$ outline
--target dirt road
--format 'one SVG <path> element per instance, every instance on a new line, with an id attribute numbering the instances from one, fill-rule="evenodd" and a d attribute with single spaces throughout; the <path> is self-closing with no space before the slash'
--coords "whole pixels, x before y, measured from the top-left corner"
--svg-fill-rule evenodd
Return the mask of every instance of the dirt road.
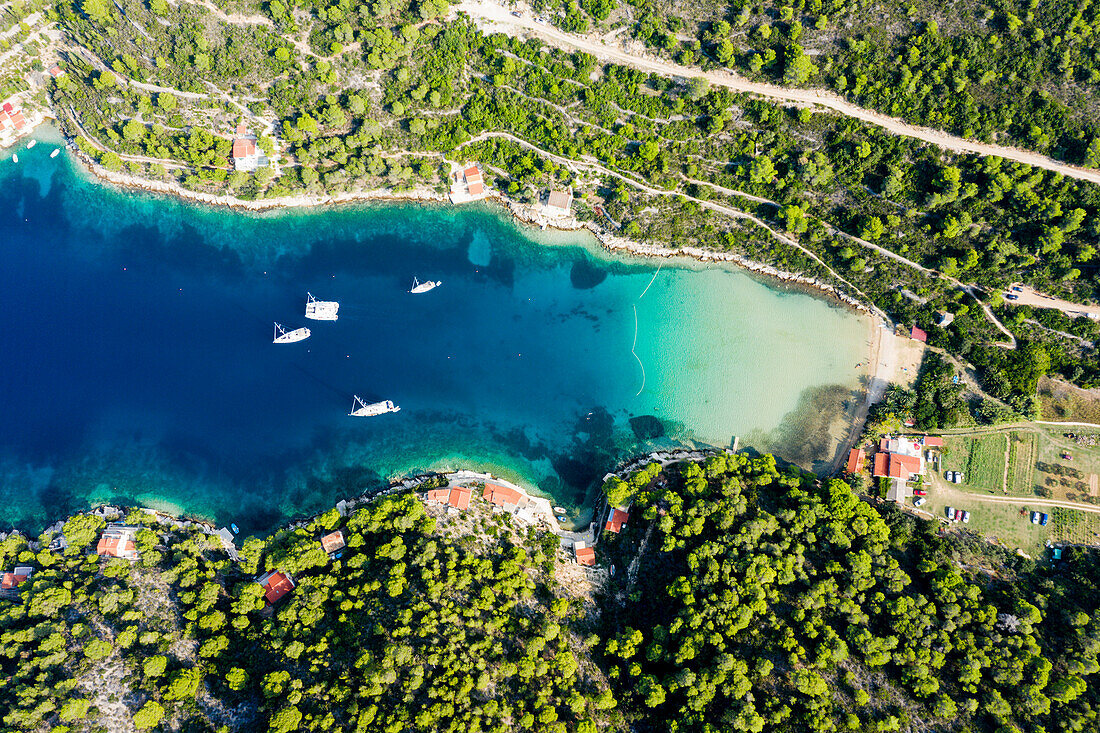
<path id="1" fill-rule="evenodd" d="M 1100 171 L 1065 164 L 1036 153 L 1012 147 L 968 140 L 941 131 L 915 125 L 857 106 L 826 90 L 790 88 L 747 80 L 727 70 L 705 72 L 697 67 L 689 67 L 652 56 L 635 54 L 599 40 L 567 33 L 545 23 L 538 23 L 529 12 L 523 12 L 520 17 L 513 16 L 507 8 L 490 0 L 464 0 L 453 8 L 466 13 L 486 30 L 537 36 L 553 46 L 570 51 L 582 51 L 604 60 L 660 75 L 690 78 L 702 77 L 712 84 L 789 103 L 819 105 L 882 128 L 894 134 L 915 138 L 953 151 L 988 156 L 997 156 L 1061 174 L 1072 178 L 1100 183 Z"/>
<path id="2" fill-rule="evenodd" d="M 1007 305 L 1027 305 L 1032 307 L 1059 310 L 1072 317 L 1087 315 L 1096 319 L 1100 319 L 1100 306 L 1079 304 L 1045 295 L 1026 285 L 1014 283 L 1008 294 L 1018 296 L 1015 300 L 1005 299 Z"/>

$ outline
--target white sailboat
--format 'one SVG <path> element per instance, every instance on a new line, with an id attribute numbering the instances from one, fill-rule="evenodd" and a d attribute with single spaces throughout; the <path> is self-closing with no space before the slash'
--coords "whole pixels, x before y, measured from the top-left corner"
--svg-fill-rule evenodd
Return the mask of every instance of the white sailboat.
<path id="1" fill-rule="evenodd" d="M 55 158 L 60 152 L 60 148 L 56 148 L 50 153 L 50 158 Z"/>
<path id="2" fill-rule="evenodd" d="M 381 415 L 387 413 L 400 411 L 401 408 L 389 400 L 368 404 L 356 395 L 353 395 L 353 408 L 348 416 L 365 417 L 369 417 Z"/>
<path id="3" fill-rule="evenodd" d="M 315 320 L 336 321 L 338 317 L 337 313 L 339 307 L 339 303 L 334 301 L 320 301 L 315 299 L 311 294 L 307 292 L 307 302 L 304 317 Z"/>
<path id="4" fill-rule="evenodd" d="M 413 286 L 410 292 L 414 294 L 418 294 L 425 293 L 441 285 L 441 281 L 427 281 L 421 284 L 414 276 Z"/>
<path id="5" fill-rule="evenodd" d="M 311 334 L 310 329 L 303 327 L 291 331 L 287 331 L 281 324 L 275 322 L 275 330 L 273 343 L 293 343 L 307 339 Z"/>

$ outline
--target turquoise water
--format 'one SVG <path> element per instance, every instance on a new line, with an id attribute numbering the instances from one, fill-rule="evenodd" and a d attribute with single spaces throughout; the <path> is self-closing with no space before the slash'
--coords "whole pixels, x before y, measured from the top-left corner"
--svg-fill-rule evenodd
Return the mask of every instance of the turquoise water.
<path id="1" fill-rule="evenodd" d="M 0 359 L 0 502 L 9 509 L 3 523 L 33 529 L 92 502 L 145 504 L 260 530 L 413 472 L 461 466 L 488 469 L 550 495 L 580 517 L 587 492 L 615 462 L 637 451 L 673 444 L 727 446 L 734 438 L 814 468 L 833 458 L 831 419 L 858 388 L 869 335 L 866 321 L 803 293 L 778 289 L 735 271 L 683 262 L 656 263 L 608 255 L 583 235 L 524 231 L 494 209 L 386 204 L 247 215 L 109 188 L 90 181 L 44 143 L 0 164 L 0 293 L 7 333 Z M 353 395 L 396 401 L 402 412 L 369 419 L 348 418 Z M 335 324 L 304 320 L 305 292 L 342 303 Z M 270 343 L 275 319 L 291 328 L 308 324 L 314 336 L 293 346 Z M 407 294 L 412 278 L 443 280 L 443 286 L 423 296 Z"/>

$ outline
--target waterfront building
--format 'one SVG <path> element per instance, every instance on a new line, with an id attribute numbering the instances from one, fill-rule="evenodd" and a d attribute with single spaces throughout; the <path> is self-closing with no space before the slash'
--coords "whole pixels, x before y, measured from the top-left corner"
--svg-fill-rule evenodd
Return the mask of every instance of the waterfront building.
<path id="1" fill-rule="evenodd" d="M 609 508 L 609 512 L 604 527 L 605 530 L 616 534 L 620 533 L 623 526 L 627 523 L 629 516 L 629 507 L 625 505 L 622 506 Z"/>
<path id="2" fill-rule="evenodd" d="M 481 196 L 484 192 L 484 188 L 482 175 L 476 164 L 467 167 L 463 172 L 463 176 L 466 184 L 468 194 L 471 196 Z"/>
<path id="3" fill-rule="evenodd" d="M 552 190 L 549 194 L 547 201 L 544 207 L 544 213 L 551 216 L 569 216 L 573 197 L 572 188 L 564 190 Z"/>
<path id="4" fill-rule="evenodd" d="M 850 451 L 847 463 L 846 472 L 853 475 L 863 471 L 866 454 L 862 448 L 853 448 Z"/>
<path id="5" fill-rule="evenodd" d="M 108 524 L 103 533 L 97 545 L 97 554 L 103 557 L 116 557 L 129 560 L 137 560 L 139 555 L 136 549 L 136 535 L 142 528 L 138 527 L 116 524 Z"/>
<path id="6" fill-rule="evenodd" d="M 595 557 L 595 551 L 593 547 L 588 546 L 586 542 L 582 541 L 576 541 L 573 545 L 574 552 L 577 563 L 583 566 L 595 566 L 596 562 Z"/>
<path id="7" fill-rule="evenodd" d="M 232 156 L 235 170 L 251 172 L 260 167 L 265 167 L 269 165 L 269 161 L 258 147 L 256 135 L 248 134 L 246 124 L 242 120 L 236 128 L 236 136 L 233 141 Z"/>

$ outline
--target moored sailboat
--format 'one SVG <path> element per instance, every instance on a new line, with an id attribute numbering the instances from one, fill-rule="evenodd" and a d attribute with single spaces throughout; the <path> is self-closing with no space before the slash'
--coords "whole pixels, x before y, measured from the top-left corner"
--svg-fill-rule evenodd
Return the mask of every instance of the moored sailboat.
<path id="1" fill-rule="evenodd" d="M 339 303 L 334 301 L 320 301 L 314 298 L 311 293 L 307 293 L 307 302 L 305 312 L 305 317 L 310 319 L 317 320 L 336 321 L 338 317 L 337 313 L 339 307 Z"/>
<path id="2" fill-rule="evenodd" d="M 358 395 L 353 395 L 353 408 L 348 416 L 365 417 L 370 417 L 388 413 L 400 411 L 401 407 L 394 405 L 393 401 L 387 400 L 369 404 L 365 403 Z"/>
<path id="3" fill-rule="evenodd" d="M 413 286 L 410 291 L 411 293 L 416 294 L 425 293 L 441 285 L 441 281 L 428 281 L 421 283 L 414 276 Z"/>
<path id="4" fill-rule="evenodd" d="M 276 322 L 275 324 L 275 330 L 273 343 L 292 343 L 304 340 L 311 335 L 310 329 L 303 327 L 289 331 L 284 327 Z"/>

